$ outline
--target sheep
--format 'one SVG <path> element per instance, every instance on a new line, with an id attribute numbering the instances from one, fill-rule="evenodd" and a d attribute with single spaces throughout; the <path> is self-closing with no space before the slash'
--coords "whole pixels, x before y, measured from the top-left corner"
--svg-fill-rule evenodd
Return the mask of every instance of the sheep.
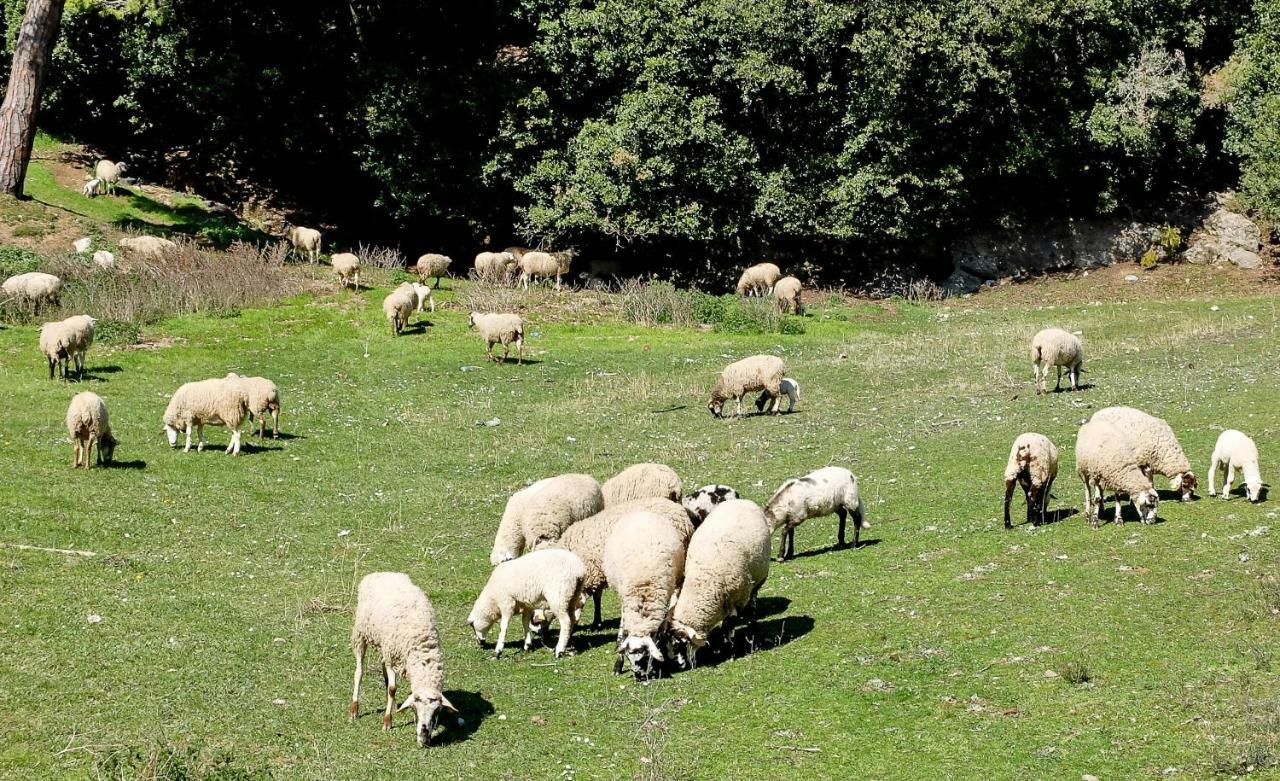
<path id="1" fill-rule="evenodd" d="M 570 525 L 604 510 L 604 502 L 599 483 L 593 477 L 583 474 L 564 474 L 540 480 L 512 495 L 506 505 L 496 536 L 490 559 L 493 566 L 521 555 L 525 550 L 532 550 L 544 543 L 556 541 Z"/>
<path id="2" fill-rule="evenodd" d="M 76 253 L 84 253 L 88 252 L 92 244 L 92 239 L 89 237 L 84 237 L 76 240 L 72 243 L 73 249 Z"/>
<path id="3" fill-rule="evenodd" d="M 780 392 L 788 397 L 788 405 L 787 414 L 792 413 L 799 399 L 799 382 L 791 378 L 784 377 L 780 384 Z M 758 412 L 763 412 L 765 404 L 769 398 L 768 393 L 762 392 L 757 398 L 755 404 Z"/>
<path id="4" fill-rule="evenodd" d="M 1038 395 L 1045 393 L 1048 372 L 1051 367 L 1057 368 L 1057 381 L 1055 385 L 1055 392 L 1059 391 L 1063 368 L 1068 368 L 1071 390 L 1079 391 L 1079 375 L 1082 370 L 1083 356 L 1083 347 L 1079 338 L 1064 330 L 1057 328 L 1049 328 L 1039 331 L 1033 338 L 1031 348 L 1031 356 Z"/>
<path id="5" fill-rule="evenodd" d="M 1036 433 L 1024 433 L 1016 438 L 1011 448 L 1004 474 L 1005 495 L 1004 504 L 1004 528 L 1011 529 L 1010 507 L 1014 486 L 1018 484 L 1022 486 L 1026 503 L 1026 521 L 1034 525 L 1045 522 L 1047 504 L 1059 464 L 1057 447 L 1046 436 Z"/>
<path id="6" fill-rule="evenodd" d="M 601 594 L 609 584 L 603 567 L 604 548 L 615 526 L 623 517 L 636 512 L 647 512 L 662 517 L 687 540 L 694 530 L 694 525 L 683 507 L 664 498 L 647 497 L 607 506 L 603 510 L 568 526 L 554 543 L 543 543 L 553 547 L 562 547 L 575 553 L 585 564 L 583 594 L 593 599 L 593 626 L 601 625 Z"/>
<path id="7" fill-rule="evenodd" d="M 451 260 L 448 256 L 432 253 L 428 253 L 419 257 L 415 265 L 414 269 L 419 276 L 421 282 L 425 284 L 428 278 L 435 277 L 437 288 L 440 283 L 440 278 L 447 275 Z"/>
<path id="8" fill-rule="evenodd" d="M 88 198 L 92 198 L 105 193 L 106 189 L 106 184 L 102 179 L 96 178 L 92 178 L 86 182 L 82 189 L 82 195 Z"/>
<path id="9" fill-rule="evenodd" d="M 476 277 L 483 281 L 505 283 L 509 282 L 517 262 L 515 254 L 509 251 L 502 252 L 481 252 L 476 255 L 474 265 Z"/>
<path id="10" fill-rule="evenodd" d="M 363 673 L 365 652 L 369 644 L 377 647 L 381 655 L 387 700 L 383 716 L 383 730 L 391 730 L 392 714 L 411 708 L 415 711 L 417 744 L 421 747 L 428 747 L 437 725 L 441 708 L 454 713 L 458 712 L 443 693 L 443 657 L 438 626 L 433 606 L 424 593 L 402 572 L 376 572 L 365 576 L 360 582 L 350 641 L 355 660 L 354 687 L 347 717 L 354 722 L 359 712 L 359 690 Z M 396 707 L 397 674 L 404 676 L 410 684 L 411 692 L 402 705 Z"/>
<path id="11" fill-rule="evenodd" d="M 510 346 L 513 342 L 517 349 L 518 365 L 522 365 L 522 352 L 524 325 L 522 318 L 518 315 L 507 313 L 482 313 L 471 311 L 468 320 L 468 328 L 475 327 L 486 343 L 486 358 L 491 361 L 505 363 L 508 358 Z M 499 343 L 505 348 L 500 362 L 493 354 L 493 346 Z"/>
<path id="12" fill-rule="evenodd" d="M 322 234 L 318 230 L 306 227 L 286 225 L 285 237 L 292 245 L 294 250 L 313 263 L 317 262 L 320 255 L 322 243 Z"/>
<path id="13" fill-rule="evenodd" d="M 1125 433 L 1127 441 L 1136 449 L 1136 458 L 1149 478 L 1158 473 L 1169 477 L 1171 490 L 1179 491 L 1181 500 L 1185 502 L 1193 499 L 1197 481 L 1189 461 L 1169 424 L 1163 420 L 1131 407 L 1108 407 L 1094 413 L 1091 419 L 1108 421 Z"/>
<path id="14" fill-rule="evenodd" d="M 16 300 L 24 304 L 30 304 L 36 312 L 46 305 L 57 305 L 62 283 L 61 279 L 54 275 L 41 272 L 28 272 L 9 277 L 0 285 L 0 289 L 12 300 Z"/>
<path id="15" fill-rule="evenodd" d="M 331 258 L 331 265 L 338 278 L 341 286 L 352 285 L 354 289 L 359 290 L 360 286 L 360 276 L 361 264 L 358 256 L 352 253 L 336 253 Z"/>
<path id="16" fill-rule="evenodd" d="M 561 627 L 554 655 L 558 658 L 565 653 L 570 635 L 579 615 L 582 604 L 582 583 L 585 573 L 583 562 L 569 550 L 551 548 L 534 551 L 502 563 L 495 567 L 466 620 L 482 648 L 488 630 L 497 619 L 501 621 L 494 651 L 494 658 L 501 656 L 511 615 L 518 611 L 521 615 L 525 629 L 524 650 L 532 649 L 532 630 L 531 621 L 535 609 L 544 608 L 553 614 Z"/>
<path id="17" fill-rule="evenodd" d="M 239 455 L 241 444 L 241 424 L 248 414 L 249 404 L 248 395 L 238 381 L 224 378 L 217 378 L 183 384 L 175 391 L 163 415 L 163 423 L 170 447 L 176 447 L 179 431 L 185 431 L 186 439 L 184 452 L 190 452 L 192 429 L 196 428 L 198 435 L 197 452 L 202 452 L 204 446 L 203 427 L 207 425 L 225 425 L 232 431 L 231 440 L 225 452 L 232 455 Z"/>
<path id="18" fill-rule="evenodd" d="M 92 258 L 93 262 L 100 268 L 104 270 L 110 271 L 115 269 L 115 257 L 113 253 L 104 250 L 94 251 Z"/>
<path id="19" fill-rule="evenodd" d="M 383 304 L 384 315 L 393 328 L 393 335 L 400 335 L 407 326 L 413 312 L 417 305 L 418 299 L 417 294 L 410 283 L 403 283 L 385 297 Z"/>
<path id="20" fill-rule="evenodd" d="M 152 236 L 139 236 L 120 239 L 118 243 L 120 247 L 128 253 L 141 259 L 156 261 L 162 261 L 168 253 L 175 252 L 179 245 L 168 239 Z"/>
<path id="21" fill-rule="evenodd" d="M 1235 477 L 1235 469 L 1241 469 L 1249 502 L 1259 502 L 1262 485 L 1259 468 L 1259 459 L 1256 445 L 1253 440 L 1241 432 L 1233 429 L 1229 429 L 1222 432 L 1216 442 L 1209 471 L 1209 495 L 1215 494 L 1215 479 L 1220 469 L 1225 471 L 1225 481 L 1222 488 L 1221 497 L 1227 499 Z"/>
<path id="22" fill-rule="evenodd" d="M 415 311 L 419 313 L 423 313 L 423 305 L 424 301 L 430 303 L 430 312 L 434 313 L 435 309 L 435 303 L 431 287 L 421 283 L 415 282 L 409 284 L 413 287 L 416 302 L 416 307 Z"/>
<path id="23" fill-rule="evenodd" d="M 101 182 L 103 190 L 106 194 L 114 195 L 117 186 L 128 167 L 125 163 L 114 163 L 109 160 L 100 160 L 95 167 L 94 178 Z"/>
<path id="24" fill-rule="evenodd" d="M 619 595 L 621 610 L 614 673 L 621 674 L 624 658 L 629 659 L 633 673 L 639 679 L 653 672 L 653 665 L 665 663 L 665 659 L 657 644 L 663 637 L 668 617 L 678 595 L 678 588 L 683 575 L 687 538 L 666 519 L 655 513 L 640 511 L 630 513 L 617 522 L 604 547 L 603 566 L 606 578 Z"/>
<path id="25" fill-rule="evenodd" d="M 70 403 L 65 420 L 69 436 L 72 440 L 74 453 L 73 468 L 78 468 L 82 462 L 86 469 L 91 468 L 93 447 L 96 441 L 98 448 L 98 464 L 111 463 L 117 443 L 110 426 L 108 411 L 104 400 L 93 392 L 82 392 L 74 396 Z"/>
<path id="26" fill-rule="evenodd" d="M 533 249 L 528 247 L 514 246 L 504 248 L 503 252 L 511 254 L 517 263 L 526 253 L 533 251 Z"/>
<path id="27" fill-rule="evenodd" d="M 777 414 L 780 403 L 780 386 L 786 371 L 784 362 L 779 357 L 768 355 L 755 355 L 731 364 L 724 369 L 717 380 L 710 397 L 708 408 L 715 417 L 723 417 L 723 404 L 729 397 L 735 400 L 737 418 L 742 416 L 742 397 L 752 391 L 763 390 L 773 402 L 770 414 Z"/>
<path id="28" fill-rule="evenodd" d="M 652 496 L 666 498 L 677 503 L 681 497 L 681 480 L 674 470 L 664 464 L 650 463 L 642 463 L 630 466 L 605 482 L 602 487 L 605 503 L 608 506 L 639 498 Z"/>
<path id="29" fill-rule="evenodd" d="M 571 249 L 567 251 L 551 253 L 539 251 L 526 252 L 522 256 L 518 257 L 517 264 L 520 271 L 520 282 L 526 290 L 529 286 L 530 279 L 535 280 L 555 277 L 555 291 L 561 290 L 561 277 L 568 273 L 574 253 Z"/>
<path id="30" fill-rule="evenodd" d="M 718 484 L 710 484 L 699 488 L 693 493 L 684 497 L 681 502 L 692 523 L 695 527 L 701 524 L 714 508 L 725 501 L 739 498 L 737 492 L 730 486 Z"/>
<path id="31" fill-rule="evenodd" d="M 761 295 L 772 291 L 773 287 L 782 276 L 781 270 L 775 263 L 761 263 L 749 267 L 743 272 L 736 286 L 737 295 Z"/>
<path id="32" fill-rule="evenodd" d="M 798 316 L 802 316 L 804 312 L 802 297 L 802 286 L 800 280 L 792 276 L 787 276 L 777 281 L 772 288 L 772 294 L 777 304 L 784 313 L 789 311 Z"/>
<path id="33" fill-rule="evenodd" d="M 1159 498 L 1148 473 L 1141 468 L 1133 449 L 1128 443 L 1126 434 L 1115 425 L 1105 420 L 1094 419 L 1083 425 L 1077 434 L 1076 449 L 1076 462 L 1077 474 L 1085 485 L 1084 511 L 1093 528 L 1098 528 L 1100 516 L 1104 508 L 1105 489 L 1114 489 L 1118 493 L 1126 493 L 1144 525 L 1154 522 L 1157 516 Z M 1124 524 L 1122 515 L 1118 506 L 1114 515 L 1117 523 Z"/>
<path id="34" fill-rule="evenodd" d="M 846 520 L 851 514 L 854 528 L 854 548 L 859 547 L 859 531 L 870 527 L 859 493 L 857 479 L 849 470 L 841 467 L 825 467 L 814 471 L 803 477 L 785 481 L 772 496 L 765 509 L 766 519 L 773 529 L 782 528 L 778 554 L 779 562 L 794 557 L 795 528 L 809 518 L 822 517 L 834 512 L 839 519 L 837 548 L 846 548 Z"/>
<path id="35" fill-rule="evenodd" d="M 273 381 L 262 377 L 243 377 L 233 372 L 227 374 L 225 379 L 237 382 L 248 397 L 248 416 L 251 424 L 250 429 L 251 433 L 253 420 L 256 415 L 259 423 L 259 439 L 265 438 L 265 427 L 266 417 L 269 412 L 273 422 L 273 439 L 279 439 L 279 422 L 281 410 L 281 402 L 278 387 Z"/>
<path id="36" fill-rule="evenodd" d="M 55 375 L 55 367 L 60 367 L 62 379 L 67 379 L 70 362 L 74 364 L 78 379 L 83 379 L 85 367 L 85 355 L 93 341 L 95 319 L 87 315 L 76 315 L 61 321 L 49 322 L 42 325 L 39 338 L 39 347 L 47 360 L 51 380 Z"/>
<path id="37" fill-rule="evenodd" d="M 755 619 L 755 599 L 769 573 L 771 529 L 763 511 L 754 502 L 738 499 L 723 502 L 712 511 L 694 533 L 688 544 L 684 570 L 684 581 L 670 619 L 670 632 L 677 646 L 677 659 L 688 666 L 695 666 L 697 651 L 706 644 L 710 632 L 727 619 L 735 619 L 749 605 L 752 623 Z M 732 643 L 732 633 L 725 634 Z"/>

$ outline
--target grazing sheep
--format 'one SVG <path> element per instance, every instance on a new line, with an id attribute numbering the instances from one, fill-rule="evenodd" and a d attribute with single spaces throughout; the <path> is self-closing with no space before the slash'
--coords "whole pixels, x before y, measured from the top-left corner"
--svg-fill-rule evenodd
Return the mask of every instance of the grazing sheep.
<path id="1" fill-rule="evenodd" d="M 770 414 L 777 414 L 780 404 L 781 383 L 786 371 L 784 362 L 779 357 L 768 355 L 755 355 L 729 365 L 721 373 L 714 387 L 707 407 L 715 417 L 723 417 L 723 404 L 729 397 L 735 400 L 737 418 L 742 416 L 742 397 L 751 391 L 763 390 L 773 402 Z"/>
<path id="2" fill-rule="evenodd" d="M 535 609 L 546 609 L 559 622 L 560 632 L 555 654 L 558 659 L 566 652 L 569 638 L 582 607 L 582 583 L 585 573 L 583 562 L 571 551 L 550 548 L 534 551 L 496 566 L 468 616 L 467 622 L 482 647 L 487 632 L 496 619 L 501 621 L 494 651 L 494 657 L 501 656 L 510 619 L 514 613 L 520 612 L 524 626 L 524 651 L 532 648 L 532 620 Z"/>
<path id="3" fill-rule="evenodd" d="M 531 251 L 518 258 L 517 265 L 520 270 L 519 282 L 524 289 L 528 289 L 530 280 L 537 281 L 541 279 L 555 278 L 555 291 L 561 290 L 561 276 L 568 271 L 567 264 L 562 265 L 561 260 L 551 253 L 539 251 Z"/>
<path id="4" fill-rule="evenodd" d="M 751 622 L 755 620 L 755 598 L 769 574 L 771 530 L 763 511 L 754 502 L 738 499 L 721 503 L 696 530 L 688 543 L 683 584 L 670 619 L 670 630 L 677 647 L 677 658 L 686 666 L 696 665 L 696 652 L 707 643 L 709 633 L 727 619 L 736 619 L 740 612 L 749 607 Z M 732 631 L 725 636 L 732 643 Z"/>
<path id="5" fill-rule="evenodd" d="M 526 550 L 532 550 L 545 543 L 557 541 L 569 526 L 602 511 L 605 504 L 599 483 L 593 477 L 583 474 L 565 474 L 538 481 L 514 494 L 507 502 L 496 536 L 490 559 L 491 565 L 496 565 L 519 556 Z"/>
<path id="6" fill-rule="evenodd" d="M 796 277 L 788 276 L 777 281 L 772 288 L 772 294 L 776 302 L 784 313 L 789 312 L 802 317 L 804 310 L 802 300 L 802 284 Z"/>
<path id="7" fill-rule="evenodd" d="M 225 452 L 234 455 L 240 453 L 241 439 L 240 425 L 248 414 L 249 398 L 239 381 L 217 378 L 183 384 L 174 393 L 164 413 L 163 419 L 166 436 L 171 447 L 176 447 L 179 432 L 185 431 L 186 439 L 184 452 L 189 452 L 193 427 L 198 431 L 198 452 L 202 451 L 204 446 L 203 427 L 207 425 L 226 425 L 231 431 L 231 440 Z"/>
<path id="8" fill-rule="evenodd" d="M 89 237 L 84 237 L 76 240 L 72 243 L 73 249 L 76 253 L 84 253 L 88 252 L 92 244 L 92 239 Z"/>
<path id="9" fill-rule="evenodd" d="M 1159 498 L 1148 473 L 1143 470 L 1124 432 L 1108 421 L 1095 419 L 1088 422 L 1078 430 L 1076 445 L 1077 473 L 1086 488 L 1084 513 L 1094 528 L 1098 528 L 1100 516 L 1104 508 L 1105 490 L 1112 489 L 1118 493 L 1126 493 L 1144 525 L 1154 522 L 1157 516 Z M 1115 513 L 1116 523 L 1123 524 L 1123 517 L 1118 506 Z"/>
<path id="10" fill-rule="evenodd" d="M 644 497 L 662 497 L 677 503 L 681 497 L 681 480 L 674 470 L 664 464 L 650 463 L 642 463 L 630 466 L 605 482 L 602 487 L 605 503 L 608 506 Z"/>
<path id="11" fill-rule="evenodd" d="M 407 326 L 412 314 L 418 303 L 418 296 L 411 283 L 403 283 L 384 298 L 383 305 L 384 315 L 393 328 L 393 335 L 400 335 Z"/>
<path id="12" fill-rule="evenodd" d="M 115 269 L 115 257 L 113 253 L 104 250 L 94 251 L 92 258 L 93 262 L 101 269 L 110 271 Z"/>
<path id="13" fill-rule="evenodd" d="M 737 295 L 755 295 L 759 296 L 771 292 L 774 286 L 782 276 L 781 269 L 774 263 L 760 263 L 747 268 L 740 277 L 736 287 Z"/>
<path id="14" fill-rule="evenodd" d="M 124 163 L 114 163 L 109 160 L 100 160 L 95 167 L 94 178 L 102 183 L 103 192 L 114 195 L 121 178 L 128 166 Z"/>
<path id="15" fill-rule="evenodd" d="M 313 263 L 317 262 L 321 252 L 322 236 L 319 230 L 298 226 L 286 226 L 285 237 L 292 245 L 294 250 Z"/>
<path id="16" fill-rule="evenodd" d="M 604 548 L 603 565 L 606 578 L 619 595 L 621 611 L 614 674 L 621 674 L 624 658 L 629 659 L 633 673 L 639 679 L 653 673 L 653 664 L 663 664 L 665 659 L 656 642 L 662 640 L 669 614 L 674 604 L 683 574 L 687 538 L 666 519 L 658 514 L 640 511 L 628 514 L 618 521 Z"/>
<path id="17" fill-rule="evenodd" d="M 504 348 L 504 354 L 500 362 L 505 363 L 509 355 L 510 345 L 514 343 L 517 349 L 518 365 L 522 364 L 522 351 L 524 324 L 520 315 L 505 313 L 482 313 L 471 311 L 468 321 L 468 328 L 475 327 L 486 342 L 486 356 L 488 360 L 499 362 L 493 354 L 493 345 L 501 343 Z"/>
<path id="18" fill-rule="evenodd" d="M 1083 355 L 1083 347 L 1079 338 L 1063 329 L 1049 328 L 1039 331 L 1033 338 L 1031 352 L 1038 395 L 1046 392 L 1047 375 L 1051 367 L 1057 368 L 1057 381 L 1055 387 L 1055 392 L 1059 391 L 1063 368 L 1068 368 L 1071 391 L 1079 390 L 1079 374 L 1082 369 Z"/>
<path id="19" fill-rule="evenodd" d="M 423 313 L 423 302 L 429 302 L 430 306 L 430 312 L 434 313 L 435 309 L 435 303 L 431 287 L 421 283 L 415 282 L 409 283 L 413 288 L 415 294 L 416 306 L 415 311 L 419 313 Z"/>
<path id="20" fill-rule="evenodd" d="M 801 478 L 786 480 L 773 495 L 765 509 L 765 518 L 773 528 L 782 528 L 778 554 L 779 562 L 794 557 L 795 528 L 809 518 L 821 517 L 835 513 L 839 519 L 838 534 L 838 548 L 846 547 L 846 519 L 852 514 L 854 534 L 854 548 L 858 547 L 860 530 L 870 528 L 859 493 L 857 479 L 847 468 L 827 467 L 816 470 Z"/>
<path id="21" fill-rule="evenodd" d="M 1126 434 L 1126 438 L 1130 445 L 1136 449 L 1136 459 L 1149 478 L 1157 473 L 1169 477 L 1171 490 L 1179 491 L 1181 500 L 1185 502 L 1193 499 L 1197 481 L 1188 459 L 1171 427 L 1166 421 L 1131 407 L 1108 407 L 1094 413 L 1091 420 L 1107 421 Z"/>
<path id="22" fill-rule="evenodd" d="M 93 392 L 80 392 L 71 401 L 65 419 L 68 433 L 74 444 L 74 455 L 73 468 L 78 468 L 82 462 L 86 469 L 91 468 L 93 447 L 96 441 L 98 448 L 98 464 L 111 463 L 117 441 L 111 431 L 107 407 L 103 399 Z"/>
<path id="23" fill-rule="evenodd" d="M 474 263 L 476 277 L 482 281 L 498 283 L 505 283 L 509 282 L 517 263 L 516 255 L 508 250 L 503 252 L 482 252 L 477 254 Z"/>
<path id="24" fill-rule="evenodd" d="M 447 275 L 451 260 L 448 256 L 432 253 L 428 253 L 419 257 L 415 265 L 414 269 L 419 276 L 422 283 L 426 282 L 428 278 L 435 277 L 437 289 L 440 283 L 440 278 Z"/>
<path id="25" fill-rule="evenodd" d="M 331 264 L 337 276 L 341 286 L 352 285 L 354 289 L 359 290 L 360 286 L 360 276 L 361 264 L 358 256 L 352 253 L 339 253 L 332 256 Z"/>
<path id="26" fill-rule="evenodd" d="M 725 501 L 739 499 L 738 493 L 728 485 L 712 484 L 702 487 L 693 493 L 684 497 L 681 503 L 695 527 L 701 524 L 714 508 Z"/>
<path id="27" fill-rule="evenodd" d="M 799 382 L 791 378 L 784 377 L 780 384 L 780 392 L 788 397 L 788 405 L 787 414 L 793 413 L 799 398 Z M 769 398 L 767 393 L 762 392 L 757 398 L 755 405 L 759 413 L 763 411 L 765 405 Z"/>
<path id="28" fill-rule="evenodd" d="M 1209 495 L 1215 494 L 1215 480 L 1220 469 L 1225 471 L 1225 481 L 1222 488 L 1221 497 L 1227 499 L 1235 477 L 1235 470 L 1241 470 L 1249 502 L 1259 502 L 1262 485 L 1259 468 L 1259 459 L 1256 443 L 1242 432 L 1230 428 L 1221 433 L 1215 445 L 1209 475 Z"/>
<path id="29" fill-rule="evenodd" d="M 225 379 L 237 382 L 248 397 L 248 414 L 251 425 L 250 432 L 252 432 L 252 423 L 256 415 L 259 423 L 259 439 L 265 438 L 265 428 L 266 416 L 269 412 L 273 422 L 273 439 L 279 439 L 279 422 L 281 410 L 281 402 L 278 387 L 273 381 L 262 377 L 243 377 L 233 372 L 227 374 Z"/>
<path id="30" fill-rule="evenodd" d="M 41 272 L 28 272 L 9 277 L 0 285 L 0 289 L 13 300 L 31 305 L 36 312 L 44 306 L 57 304 L 62 284 L 60 277 Z"/>
<path id="31" fill-rule="evenodd" d="M 141 236 L 120 239 L 118 245 L 130 255 L 140 259 L 156 261 L 163 261 L 167 254 L 178 250 L 178 245 L 171 240 L 153 236 Z"/>
<path id="32" fill-rule="evenodd" d="M 40 349 L 47 359 L 51 380 L 55 375 L 55 367 L 60 367 L 62 379 L 67 379 L 70 362 L 74 364 L 78 379 L 83 379 L 85 368 L 85 355 L 93 342 L 95 319 L 87 315 L 77 315 L 63 320 L 43 324 L 40 331 L 39 342 Z"/>
<path id="33" fill-rule="evenodd" d="M 360 582 L 350 642 L 355 659 L 354 687 L 348 712 L 349 720 L 355 720 L 359 710 L 359 692 L 366 649 L 370 644 L 378 648 L 382 661 L 387 700 L 383 716 L 383 730 L 391 729 L 393 713 L 411 708 L 415 711 L 417 744 L 421 747 L 428 746 L 438 721 L 441 708 L 456 713 L 456 709 L 443 694 L 443 657 L 438 626 L 433 606 L 424 593 L 404 573 L 379 572 L 366 575 Z M 397 708 L 395 703 L 397 674 L 408 679 L 411 689 L 409 697 Z"/>
<path id="34" fill-rule="evenodd" d="M 1026 503 L 1026 521 L 1034 525 L 1045 521 L 1047 504 L 1059 465 L 1057 448 L 1046 436 L 1036 433 L 1024 433 L 1016 438 L 1011 449 L 1004 474 L 1005 493 L 1004 506 L 1004 528 L 1011 528 L 1010 507 L 1014 486 L 1018 484 L 1022 486 Z"/>
<path id="35" fill-rule="evenodd" d="M 503 252 L 511 254 L 517 263 L 523 256 L 529 252 L 534 251 L 533 248 L 516 246 L 511 246 L 504 249 Z"/>
<path id="36" fill-rule="evenodd" d="M 82 193 L 85 197 L 92 198 L 105 193 L 106 189 L 106 184 L 102 179 L 94 178 L 87 181 L 82 188 Z"/>

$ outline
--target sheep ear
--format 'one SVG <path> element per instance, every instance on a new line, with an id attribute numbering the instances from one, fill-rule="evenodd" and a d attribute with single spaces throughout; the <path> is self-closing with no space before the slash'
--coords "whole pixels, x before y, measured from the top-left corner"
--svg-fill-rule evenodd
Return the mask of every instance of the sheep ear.
<path id="1" fill-rule="evenodd" d="M 653 659 L 659 662 L 664 662 L 665 660 L 664 656 L 658 648 L 652 637 L 646 637 L 645 640 L 646 645 Z"/>
<path id="2" fill-rule="evenodd" d="M 411 693 L 405 700 L 396 710 L 397 713 L 412 708 L 417 698 L 416 693 Z"/>
<path id="3" fill-rule="evenodd" d="M 445 695 L 441 691 L 440 696 L 442 706 L 447 710 L 454 713 L 458 713 L 457 708 L 449 701 Z"/>

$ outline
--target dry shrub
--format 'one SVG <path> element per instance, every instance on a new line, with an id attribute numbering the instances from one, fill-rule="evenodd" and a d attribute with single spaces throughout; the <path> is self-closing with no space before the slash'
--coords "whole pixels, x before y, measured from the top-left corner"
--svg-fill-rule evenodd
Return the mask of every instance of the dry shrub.
<path id="1" fill-rule="evenodd" d="M 355 253 L 359 259 L 362 268 L 372 268 L 392 270 L 397 269 L 403 269 L 407 266 L 405 260 L 396 249 L 360 244 Z"/>

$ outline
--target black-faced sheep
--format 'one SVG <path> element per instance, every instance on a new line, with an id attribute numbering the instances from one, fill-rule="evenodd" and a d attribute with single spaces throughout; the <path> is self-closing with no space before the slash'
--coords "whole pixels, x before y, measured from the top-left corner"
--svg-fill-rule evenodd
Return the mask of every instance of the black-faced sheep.
<path id="1" fill-rule="evenodd" d="M 1011 529 L 1010 506 L 1015 485 L 1022 485 L 1026 502 L 1026 519 L 1029 524 L 1043 523 L 1046 518 L 1046 509 L 1052 485 L 1056 477 L 1059 465 L 1057 448 L 1046 436 L 1035 433 L 1024 433 L 1015 439 L 1008 458 L 1004 475 L 1005 496 L 1004 503 L 1004 528 Z"/>

